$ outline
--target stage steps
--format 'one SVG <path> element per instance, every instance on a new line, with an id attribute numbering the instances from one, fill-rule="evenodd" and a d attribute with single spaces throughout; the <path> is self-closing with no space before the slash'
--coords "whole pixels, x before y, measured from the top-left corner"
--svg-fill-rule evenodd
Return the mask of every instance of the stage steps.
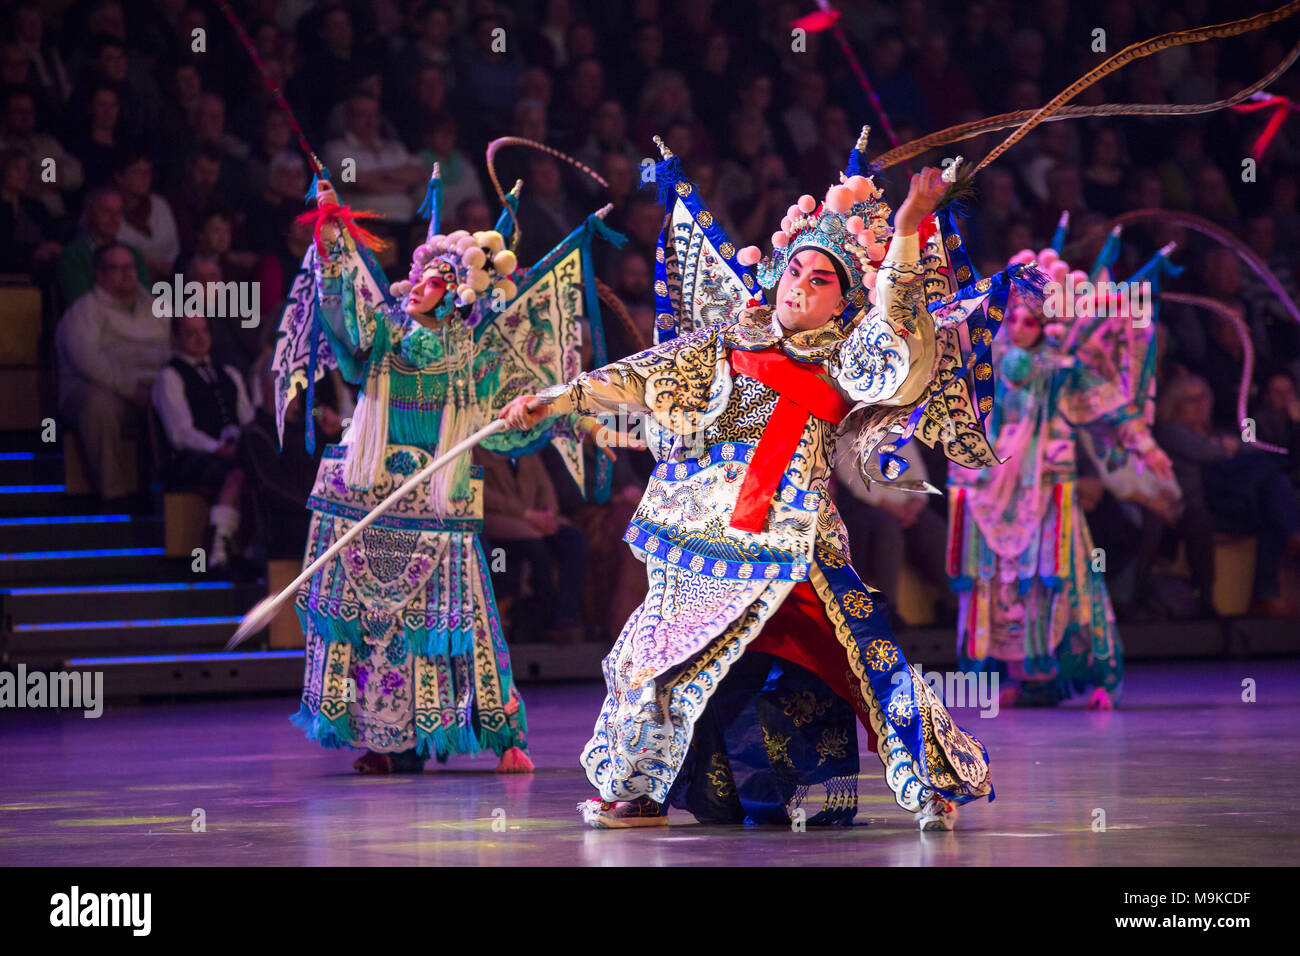
<path id="1" fill-rule="evenodd" d="M 294 691 L 301 685 L 302 654 L 266 652 L 264 635 L 256 636 L 233 655 L 224 655 L 224 646 L 241 616 L 266 594 L 265 581 L 237 582 L 193 570 L 192 559 L 164 557 L 165 529 L 161 513 L 136 514 L 89 497 L 63 493 L 63 461 L 57 445 L 43 445 L 36 433 L 0 433 L 0 664 L 46 670 L 93 669 L 105 671 L 105 695 L 114 698 L 204 693 L 231 694 L 252 691 Z"/>

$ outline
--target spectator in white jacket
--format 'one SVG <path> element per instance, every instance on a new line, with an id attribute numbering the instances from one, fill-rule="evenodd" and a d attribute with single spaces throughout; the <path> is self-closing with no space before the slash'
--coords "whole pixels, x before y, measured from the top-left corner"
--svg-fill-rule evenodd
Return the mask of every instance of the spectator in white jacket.
<path id="1" fill-rule="evenodd" d="M 124 425 L 137 418 L 149 402 L 153 381 L 169 354 L 168 319 L 155 314 L 151 297 L 138 283 L 134 253 L 126 246 L 114 240 L 96 248 L 93 258 L 95 281 L 91 290 L 74 301 L 59 322 L 56 333 L 60 414 L 79 436 L 92 482 L 103 499 L 122 499 L 132 493 L 122 431 Z"/>

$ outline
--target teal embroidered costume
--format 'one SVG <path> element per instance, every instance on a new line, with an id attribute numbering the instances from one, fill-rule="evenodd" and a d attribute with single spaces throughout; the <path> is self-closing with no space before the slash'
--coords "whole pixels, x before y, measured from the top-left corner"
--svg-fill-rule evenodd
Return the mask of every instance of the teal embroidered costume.
<path id="1" fill-rule="evenodd" d="M 413 473 L 481 426 L 510 398 L 577 374 L 583 315 L 599 330 L 599 314 L 591 314 L 590 237 L 607 231 L 594 216 L 524 275 L 500 232 L 437 234 L 438 178 L 435 166 L 429 236 L 416 252 L 409 280 L 389 285 L 348 208 L 329 204 L 316 213 L 318 241 L 308 251 L 283 320 L 275 360 L 281 408 L 302 387 L 311 395 L 315 380 L 335 363 L 347 380 L 363 384 L 355 418 L 339 444 L 327 447 L 309 503 L 313 516 L 304 561 L 310 563 Z M 483 476 L 465 454 L 381 516 L 297 592 L 295 605 L 307 637 L 302 706 L 293 721 L 326 747 L 352 746 L 414 760 L 489 750 L 500 756 L 526 750 L 526 713 L 514 681 L 479 533 L 483 514 Z M 518 456 L 552 442 L 582 487 L 582 456 L 573 417 L 524 433 L 502 433 L 485 443 L 495 451 Z M 409 315 L 406 308 L 415 294 L 439 303 L 429 314 Z M 531 769 L 526 756 L 509 769 Z"/>

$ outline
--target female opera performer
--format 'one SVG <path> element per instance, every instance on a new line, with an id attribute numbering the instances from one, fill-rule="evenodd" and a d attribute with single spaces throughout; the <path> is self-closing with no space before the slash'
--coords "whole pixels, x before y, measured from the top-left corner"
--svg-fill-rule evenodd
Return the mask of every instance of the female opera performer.
<path id="1" fill-rule="evenodd" d="M 481 543 L 482 475 L 464 456 L 387 512 L 298 591 L 295 604 L 307 638 L 302 704 L 294 722 L 325 747 L 364 748 L 354 765 L 362 773 L 420 772 L 428 758 L 490 750 L 501 758 L 497 772 L 529 772 L 524 705 L 516 690 Z M 349 208 L 340 206 L 333 188 L 323 181 L 317 188 L 318 242 L 308 251 L 299 303 L 289 302 L 277 366 L 297 330 L 299 356 L 337 362 L 346 379 L 364 384 L 353 425 L 340 444 L 327 447 L 309 503 L 313 514 L 304 563 L 310 563 L 396 487 L 471 430 L 492 388 L 494 354 L 477 346 L 473 331 L 494 299 L 513 299 L 515 260 L 497 232 L 437 235 L 435 211 L 426 241 L 416 249 L 408 280 L 389 286 Z"/>
<path id="2" fill-rule="evenodd" d="M 1020 305 L 1007 316 L 1009 347 L 1001 351 L 997 401 L 987 429 L 1004 464 L 978 469 L 949 469 L 949 574 L 959 597 L 958 652 L 962 669 L 994 671 L 1013 684 L 1001 690 L 1000 706 L 1052 706 L 1076 693 L 1090 693 L 1085 706 L 1108 710 L 1118 702 L 1122 687 L 1122 649 L 1106 584 L 1104 555 L 1097 552 L 1076 492 L 1078 441 L 1083 430 L 1121 457 L 1130 452 L 1145 466 L 1152 489 L 1175 488 L 1170 462 L 1151 437 L 1151 329 L 1121 310 L 1063 300 L 1057 321 L 1047 322 L 1041 309 Z M 1036 259 L 1064 289 L 1086 286 L 1087 275 L 1076 271 L 1067 285 L 1068 267 L 1053 250 L 1041 250 Z M 1013 264 L 1035 258 L 1028 249 L 1012 259 Z"/>

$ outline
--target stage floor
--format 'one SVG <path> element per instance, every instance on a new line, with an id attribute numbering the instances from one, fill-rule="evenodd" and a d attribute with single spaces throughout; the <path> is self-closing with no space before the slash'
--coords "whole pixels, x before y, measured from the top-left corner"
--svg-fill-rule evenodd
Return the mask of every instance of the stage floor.
<path id="1" fill-rule="evenodd" d="M 667 829 L 592 832 L 581 825 L 574 806 L 591 792 L 575 761 L 599 708 L 600 685 L 526 686 L 531 752 L 539 770 L 532 776 L 497 776 L 494 757 L 457 758 L 417 776 L 361 777 L 350 769 L 353 751 L 327 751 L 309 742 L 287 720 L 297 701 L 268 699 L 107 708 L 100 719 L 84 719 L 79 712 L 0 711 L 0 865 L 788 865 L 1214 865 L 1293 864 L 1300 855 L 1300 661 L 1245 660 L 1228 662 L 1131 665 L 1123 708 L 1107 714 L 1078 709 L 1004 711 L 990 720 L 967 708 L 953 714 L 984 741 L 991 755 L 997 799 L 963 807 L 955 833 L 919 833 L 912 816 L 894 805 L 874 754 L 864 753 L 857 827 L 804 830 L 703 826 L 676 810 Z M 1242 702 L 1245 679 L 1254 680 L 1257 703 Z M 194 833 L 195 810 L 202 811 L 206 830 Z M 1103 810 L 1105 832 L 1093 828 Z"/>

